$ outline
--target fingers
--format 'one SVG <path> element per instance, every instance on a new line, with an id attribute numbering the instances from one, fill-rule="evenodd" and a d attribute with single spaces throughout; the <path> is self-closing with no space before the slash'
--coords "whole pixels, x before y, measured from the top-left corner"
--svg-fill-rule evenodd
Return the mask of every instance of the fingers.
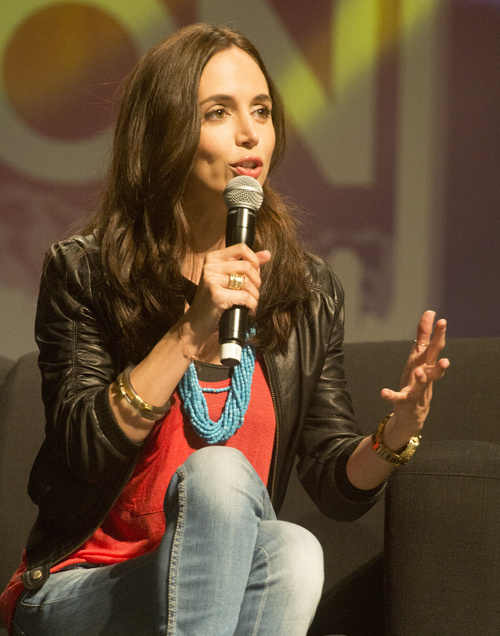
<path id="1" fill-rule="evenodd" d="M 404 401 L 408 402 L 409 401 L 416 403 L 422 400 L 426 392 L 432 385 L 433 380 L 429 377 L 421 367 L 420 367 L 414 371 L 411 383 L 402 388 L 400 391 L 395 391 L 385 387 L 381 392 L 381 396 L 384 400 L 392 402 L 394 404 Z"/>
<path id="2" fill-rule="evenodd" d="M 269 251 L 265 250 L 258 253 L 255 252 L 243 242 L 239 244 L 236 244 L 218 251 L 210 252 L 206 257 L 213 256 L 222 260 L 233 261 L 238 261 L 243 260 L 248 262 L 256 269 L 258 269 L 261 263 L 259 258 L 263 258 L 267 263 L 271 256 Z M 266 260 L 266 255 L 268 255 L 267 260 Z"/>
<path id="3" fill-rule="evenodd" d="M 435 364 L 437 361 L 441 352 L 444 348 L 446 343 L 446 329 L 447 325 L 446 320 L 442 319 L 436 322 L 431 343 L 428 348 L 426 360 L 428 364 Z"/>
<path id="4" fill-rule="evenodd" d="M 384 388 L 381 392 L 381 397 L 385 400 L 396 404 L 405 401 L 410 401 L 416 403 L 420 403 L 430 399 L 432 391 L 432 386 L 434 382 L 442 378 L 451 362 L 446 358 L 442 358 L 433 365 L 424 364 L 415 368 L 411 379 L 408 384 L 399 391 L 394 391 L 388 388 Z"/>
<path id="5" fill-rule="evenodd" d="M 202 278 L 200 284 L 209 294 L 212 303 L 219 307 L 220 313 L 234 305 L 245 305 L 253 315 L 256 311 L 261 283 L 260 272 L 260 267 L 270 261 L 271 255 L 269 251 L 265 250 L 256 253 L 243 243 L 219 250 L 211 252 L 206 256 L 203 268 Z"/>
<path id="6" fill-rule="evenodd" d="M 263 265 L 267 263 L 271 260 L 271 254 L 268 250 L 264 250 L 256 253 L 257 256 L 261 265 Z"/>
<path id="7" fill-rule="evenodd" d="M 417 337 L 416 339 L 417 343 L 422 343 L 422 347 L 430 344 L 432 335 L 434 321 L 436 313 L 431 310 L 426 310 L 420 319 L 417 328 Z"/>
<path id="8" fill-rule="evenodd" d="M 417 335 L 414 347 L 414 352 L 429 364 L 436 364 L 440 353 L 445 346 L 447 321 L 443 319 L 438 320 L 434 326 L 435 312 L 428 309 L 422 316 L 417 327 Z"/>
<path id="9" fill-rule="evenodd" d="M 386 401 L 392 403 L 398 427 L 406 433 L 414 434 L 421 429 L 427 416 L 433 392 L 433 383 L 443 377 L 451 362 L 446 358 L 438 359 L 445 345 L 447 322 L 442 318 L 434 324 L 435 316 L 435 311 L 425 311 L 417 326 L 417 337 L 406 364 L 403 372 L 400 391 L 394 391 L 385 387 L 381 392 L 381 397 Z"/>

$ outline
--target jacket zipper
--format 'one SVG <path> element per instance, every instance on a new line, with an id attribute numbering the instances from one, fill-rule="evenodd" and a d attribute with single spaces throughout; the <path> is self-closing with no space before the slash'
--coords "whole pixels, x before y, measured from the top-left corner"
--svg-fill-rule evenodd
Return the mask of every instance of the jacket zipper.
<path id="1" fill-rule="evenodd" d="M 128 482 L 132 475 L 138 462 L 141 452 L 138 452 L 128 471 L 121 487 L 97 525 L 95 525 L 91 531 L 74 547 L 70 551 L 66 552 L 63 556 L 52 562 L 51 567 L 57 565 L 62 562 L 83 545 L 87 541 L 88 541 L 101 525 L 109 514 L 119 498 L 125 486 Z"/>
<path id="2" fill-rule="evenodd" d="M 273 457 L 273 471 L 271 477 L 271 482 L 270 495 L 271 501 L 273 501 L 275 489 L 278 458 L 280 437 L 280 425 L 278 407 L 276 397 L 273 385 L 272 375 L 267 355 L 264 351 L 263 354 L 263 359 L 266 367 L 268 380 L 269 380 L 269 387 L 273 405 L 275 414 L 276 427 L 275 442 Z"/>

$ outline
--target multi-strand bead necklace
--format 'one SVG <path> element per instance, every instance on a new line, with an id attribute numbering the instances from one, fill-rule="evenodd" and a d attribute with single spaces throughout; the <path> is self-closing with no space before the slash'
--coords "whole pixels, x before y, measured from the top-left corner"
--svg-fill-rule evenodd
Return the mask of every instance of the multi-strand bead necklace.
<path id="1" fill-rule="evenodd" d="M 214 444 L 227 441 L 243 424 L 245 414 L 249 404 L 252 380 L 255 366 L 255 348 L 247 342 L 242 351 L 240 364 L 234 368 L 230 385 L 222 388 L 202 388 L 198 379 L 196 369 L 192 361 L 179 384 L 179 392 L 186 412 L 196 433 L 209 444 Z M 204 393 L 217 393 L 228 391 L 228 396 L 221 416 L 217 422 L 212 421 L 209 416 L 207 403 Z M 249 336 L 254 335 L 252 330 Z"/>

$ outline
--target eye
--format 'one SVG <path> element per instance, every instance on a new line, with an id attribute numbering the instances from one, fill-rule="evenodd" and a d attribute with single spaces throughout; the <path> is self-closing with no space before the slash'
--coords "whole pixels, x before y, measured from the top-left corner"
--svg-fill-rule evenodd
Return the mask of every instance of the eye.
<path id="1" fill-rule="evenodd" d="M 257 119 L 261 121 L 265 121 L 271 117 L 272 113 L 271 108 L 270 108 L 266 106 L 259 106 L 255 111 L 253 111 L 254 115 Z"/>
<path id="2" fill-rule="evenodd" d="M 227 115 L 228 114 L 225 108 L 221 107 L 217 107 L 210 111 L 205 115 L 206 120 L 216 121 L 224 119 Z"/>

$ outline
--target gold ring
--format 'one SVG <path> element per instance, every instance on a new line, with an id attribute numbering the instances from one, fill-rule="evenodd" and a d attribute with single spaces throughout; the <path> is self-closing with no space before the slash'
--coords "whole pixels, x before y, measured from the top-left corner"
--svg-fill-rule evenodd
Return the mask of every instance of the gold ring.
<path id="1" fill-rule="evenodd" d="M 241 290 L 245 288 L 246 282 L 246 274 L 230 273 L 229 276 L 229 281 L 228 288 L 231 290 Z"/>
<path id="2" fill-rule="evenodd" d="M 418 346 L 422 346 L 426 347 L 430 345 L 432 343 L 428 342 L 430 343 L 424 343 L 418 342 L 415 338 L 415 341 L 414 341 Z"/>

